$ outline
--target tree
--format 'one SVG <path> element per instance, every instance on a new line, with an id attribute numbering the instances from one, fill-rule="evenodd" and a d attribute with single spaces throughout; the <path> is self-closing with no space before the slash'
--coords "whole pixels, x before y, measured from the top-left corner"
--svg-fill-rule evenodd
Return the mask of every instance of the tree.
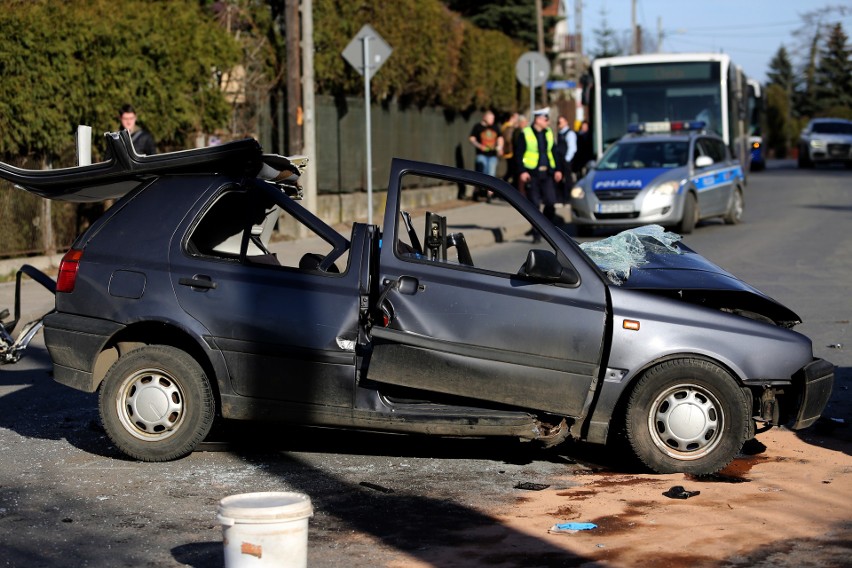
<path id="1" fill-rule="evenodd" d="M 790 139 L 789 133 L 792 127 L 792 105 L 795 83 L 795 77 L 792 64 L 786 49 L 782 44 L 769 64 L 769 69 L 767 73 L 768 81 L 765 100 L 766 116 L 766 145 L 774 152 L 775 156 L 781 158 L 785 157 Z"/>
<path id="2" fill-rule="evenodd" d="M 848 44 L 848 38 L 839 22 L 831 27 L 825 42 L 825 46 L 820 52 L 819 62 L 814 73 L 816 113 L 827 116 L 835 116 L 842 115 L 852 118 L 852 51 Z"/>
<path id="3" fill-rule="evenodd" d="M 520 42 L 530 50 L 537 50 L 537 31 L 535 5 L 533 0 L 493 0 L 489 2 L 483 2 L 479 0 L 445 0 L 445 4 L 452 10 L 458 13 L 480 29 L 499 31 Z M 548 15 L 544 20 L 544 30 L 551 30 L 556 24 L 558 19 Z M 550 49 L 552 45 L 552 34 L 545 33 L 545 49 Z M 547 8 L 555 0 L 543 0 L 543 7 Z"/>
<path id="4" fill-rule="evenodd" d="M 608 25 L 608 13 L 605 7 L 601 7 L 601 27 L 593 30 L 595 38 L 596 49 L 590 53 L 595 58 L 601 58 L 622 55 L 624 51 L 618 40 L 616 31 Z"/>
<path id="5" fill-rule="evenodd" d="M 498 110 L 512 110 L 517 106 L 514 70 L 515 62 L 525 49 L 500 32 L 480 29 L 438 0 L 313 0 L 316 17 L 314 29 L 316 86 L 319 92 L 341 96 L 360 96 L 363 92 L 363 80 L 340 55 L 351 39 L 365 23 L 371 24 L 393 49 L 393 54 L 371 80 L 372 95 L 382 102 L 395 100 L 404 105 L 437 105 L 458 111 L 489 107 Z"/>
<path id="6" fill-rule="evenodd" d="M 781 45 L 769 64 L 769 68 L 767 72 L 768 84 L 773 84 L 777 85 L 786 93 L 788 97 L 792 97 L 795 84 L 795 77 L 793 69 L 793 65 L 788 54 L 786 47 Z"/>
<path id="7" fill-rule="evenodd" d="M 116 113 L 120 105 L 130 102 L 140 111 L 140 119 L 164 146 L 187 147 L 197 131 L 209 131 L 228 122 L 229 108 L 214 78 L 214 69 L 227 70 L 237 61 L 239 51 L 233 39 L 202 11 L 197 1 L 179 0 L 152 3 L 139 0 L 126 0 L 118 10 L 111 0 L 76 0 L 56 3 L 45 0 L 5 0 L 0 15 L 0 122 L 0 155 L 34 158 L 37 163 L 53 156 L 73 155 L 74 133 L 78 124 L 89 124 L 96 133 L 118 128 Z"/>
<path id="8" fill-rule="evenodd" d="M 798 74 L 801 78 L 795 89 L 794 99 L 793 116 L 803 118 L 812 117 L 816 112 L 819 104 L 817 100 L 816 73 L 819 56 L 819 47 L 821 39 L 827 37 L 826 22 L 835 16 L 842 17 L 850 13 L 850 7 L 842 5 L 827 5 L 800 15 L 803 24 L 793 34 L 798 40 L 794 52 L 805 53 L 806 57 L 799 70 Z"/>
<path id="9" fill-rule="evenodd" d="M 773 153 L 775 158 L 786 158 L 789 140 L 789 132 L 791 124 L 790 116 L 790 98 L 782 86 L 776 83 L 770 83 L 765 90 L 766 126 L 765 146 Z"/>

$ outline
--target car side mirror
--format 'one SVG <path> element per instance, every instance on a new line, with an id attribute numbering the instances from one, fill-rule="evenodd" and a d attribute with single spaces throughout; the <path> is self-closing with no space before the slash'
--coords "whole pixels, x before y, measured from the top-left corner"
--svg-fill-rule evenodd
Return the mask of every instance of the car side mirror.
<path id="1" fill-rule="evenodd" d="M 714 162 L 712 158 L 708 156 L 700 156 L 695 159 L 695 168 L 704 168 L 712 165 Z"/>
<path id="2" fill-rule="evenodd" d="M 520 274 L 534 280 L 570 285 L 572 286 L 578 284 L 580 279 L 579 275 L 573 267 L 567 266 L 563 266 L 559 261 L 557 257 L 552 251 L 540 249 L 533 249 L 528 252 L 527 258 L 521 269 Z"/>

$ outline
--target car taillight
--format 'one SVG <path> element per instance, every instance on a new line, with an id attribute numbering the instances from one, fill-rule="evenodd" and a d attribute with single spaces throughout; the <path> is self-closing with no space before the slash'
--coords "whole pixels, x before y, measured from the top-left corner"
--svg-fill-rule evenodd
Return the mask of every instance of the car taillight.
<path id="1" fill-rule="evenodd" d="M 79 263 L 83 254 L 83 250 L 70 249 L 63 257 L 60 263 L 58 276 L 57 280 L 56 291 L 67 293 L 73 292 L 76 280 Z"/>

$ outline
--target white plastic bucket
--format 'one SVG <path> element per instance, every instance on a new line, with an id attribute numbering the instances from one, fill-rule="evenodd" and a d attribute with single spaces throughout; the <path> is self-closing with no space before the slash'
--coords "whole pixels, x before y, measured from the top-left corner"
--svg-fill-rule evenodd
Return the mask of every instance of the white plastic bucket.
<path id="1" fill-rule="evenodd" d="M 313 513 L 311 502 L 307 495 L 291 492 L 261 492 L 233 495 L 220 500 L 216 519 L 223 525 L 223 536 L 225 568 L 253 568 L 276 567 L 299 568 L 307 566 L 307 551 L 308 519 Z"/>

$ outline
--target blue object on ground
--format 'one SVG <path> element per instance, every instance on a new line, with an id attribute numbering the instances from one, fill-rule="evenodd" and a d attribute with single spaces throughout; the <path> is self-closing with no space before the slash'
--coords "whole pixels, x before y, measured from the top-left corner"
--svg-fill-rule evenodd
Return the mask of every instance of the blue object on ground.
<path id="1" fill-rule="evenodd" d="M 566 523 L 558 523 L 553 527 L 558 530 L 573 530 L 578 531 L 585 530 L 589 530 L 597 528 L 597 525 L 593 523 L 571 522 Z"/>

